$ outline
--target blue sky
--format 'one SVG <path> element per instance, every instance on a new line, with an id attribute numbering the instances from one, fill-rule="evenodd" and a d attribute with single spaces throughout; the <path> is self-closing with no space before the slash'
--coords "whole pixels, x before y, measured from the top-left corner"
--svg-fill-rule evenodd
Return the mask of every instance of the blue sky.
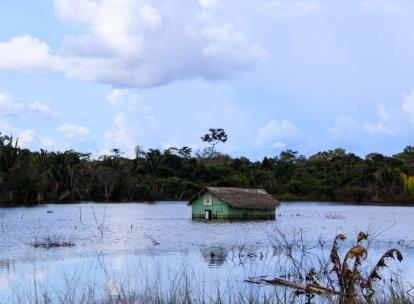
<path id="1" fill-rule="evenodd" d="M 414 117 L 414 3 L 409 0 L 201 0 L 40 0 L 2 0 L 0 6 L 0 132 L 19 137 L 20 144 L 31 149 L 64 150 L 70 148 L 99 155 L 117 147 L 131 156 L 134 146 L 139 145 L 145 149 L 188 145 L 196 150 L 205 147 L 199 137 L 211 127 L 226 128 L 230 140 L 219 149 L 234 156 L 244 155 L 254 159 L 275 155 L 286 149 L 294 149 L 307 156 L 322 150 L 342 147 L 363 156 L 374 151 L 389 154 L 397 153 L 407 145 L 413 145 Z"/>

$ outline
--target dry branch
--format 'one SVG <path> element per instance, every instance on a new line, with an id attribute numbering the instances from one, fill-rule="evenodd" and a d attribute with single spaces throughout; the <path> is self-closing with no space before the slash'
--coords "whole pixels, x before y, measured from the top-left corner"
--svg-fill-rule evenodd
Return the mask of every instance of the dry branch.
<path id="1" fill-rule="evenodd" d="M 322 294 L 327 294 L 344 295 L 339 292 L 329 288 L 313 284 L 305 284 L 297 282 L 292 282 L 288 281 L 278 278 L 270 279 L 266 279 L 262 277 L 256 278 L 250 278 L 244 281 L 248 283 L 259 284 L 273 285 L 284 286 L 295 289 L 303 291 L 307 293 L 312 293 L 321 295 Z"/>

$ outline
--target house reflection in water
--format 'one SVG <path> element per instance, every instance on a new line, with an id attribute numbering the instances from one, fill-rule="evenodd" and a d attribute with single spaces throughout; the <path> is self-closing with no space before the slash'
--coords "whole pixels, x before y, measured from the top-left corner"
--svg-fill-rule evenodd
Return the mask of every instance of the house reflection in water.
<path id="1" fill-rule="evenodd" d="M 215 247 L 210 247 L 200 248 L 201 253 L 205 261 L 208 263 L 209 267 L 213 268 L 217 268 L 222 266 L 225 262 L 227 257 L 227 249 L 223 247 L 217 247 L 219 246 Z"/>

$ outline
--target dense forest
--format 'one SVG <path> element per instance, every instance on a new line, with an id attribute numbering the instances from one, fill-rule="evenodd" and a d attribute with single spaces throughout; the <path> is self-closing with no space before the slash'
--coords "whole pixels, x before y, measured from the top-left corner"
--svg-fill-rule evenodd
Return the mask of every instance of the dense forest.
<path id="1" fill-rule="evenodd" d="M 408 145 L 402 152 L 391 157 L 376 153 L 372 153 L 363 158 L 339 148 L 318 153 L 309 157 L 302 156 L 295 151 L 287 150 L 273 157 L 266 157 L 261 161 L 251 161 L 245 157 L 233 158 L 216 151 L 216 145 L 227 142 L 227 134 L 221 129 L 211 129 L 208 133 L 201 138 L 209 147 L 202 151 L 193 152 L 189 147 L 173 148 L 163 151 L 152 149 L 144 151 L 137 146 L 135 158 L 125 158 L 120 150 L 114 148 L 109 155 L 103 155 L 97 159 L 88 154 L 73 151 L 53 152 L 42 150 L 34 152 L 19 147 L 18 142 L 11 136 L 0 135 L 0 199 L 2 205 L 30 205 L 45 202 L 102 201 L 183 200 L 189 198 L 205 186 L 221 186 L 263 188 L 280 200 L 319 200 L 384 203 L 414 204 L 414 147 Z"/>

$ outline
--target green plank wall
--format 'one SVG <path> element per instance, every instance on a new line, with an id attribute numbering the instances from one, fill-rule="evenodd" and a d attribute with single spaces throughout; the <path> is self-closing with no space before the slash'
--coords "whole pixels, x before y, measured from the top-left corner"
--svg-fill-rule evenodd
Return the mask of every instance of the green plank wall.
<path id="1" fill-rule="evenodd" d="M 212 206 L 204 206 L 204 196 L 212 194 L 206 193 L 193 202 L 192 207 L 192 215 L 193 219 L 203 219 L 205 215 L 206 210 L 212 210 L 212 219 L 275 219 L 275 209 L 270 210 L 256 209 L 233 208 L 223 202 L 219 198 L 212 196 Z"/>

